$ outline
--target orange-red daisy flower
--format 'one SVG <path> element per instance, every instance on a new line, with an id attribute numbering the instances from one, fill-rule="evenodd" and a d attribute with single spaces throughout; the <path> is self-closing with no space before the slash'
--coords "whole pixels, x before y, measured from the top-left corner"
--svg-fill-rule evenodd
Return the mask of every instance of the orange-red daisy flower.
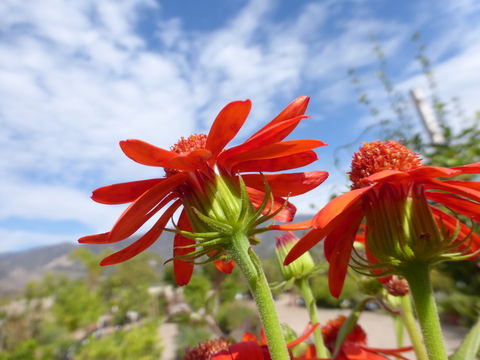
<path id="1" fill-rule="evenodd" d="M 480 163 L 451 168 L 423 165 L 418 155 L 396 141 L 377 142 L 367 143 L 354 155 L 350 175 L 353 184 L 352 190 L 333 199 L 310 220 L 303 223 L 273 227 L 285 230 L 292 230 L 313 227 L 296 245 L 287 256 L 285 263 L 290 263 L 325 237 L 325 255 L 330 264 L 329 273 L 329 282 L 331 294 L 338 297 L 342 289 L 354 241 L 358 230 L 364 218 L 366 218 L 366 251 L 370 261 L 378 261 L 379 249 L 384 250 L 385 257 L 395 257 L 395 252 L 401 244 L 402 256 L 432 256 L 432 263 L 442 261 L 442 256 L 448 257 L 450 251 L 458 255 L 466 252 L 473 253 L 480 248 L 480 239 L 467 225 L 460 223 L 458 219 L 438 207 L 443 206 L 474 221 L 480 221 L 480 181 L 445 180 L 436 178 L 449 178 L 463 174 L 480 174 Z M 404 224 L 403 219 L 409 216 L 407 226 L 412 227 L 406 230 L 415 235 L 415 243 L 409 243 L 409 239 L 401 238 Z M 412 217 L 405 209 L 406 201 L 411 201 L 415 207 L 416 215 Z M 445 241 L 450 236 L 454 238 Z M 393 239 L 396 243 L 390 244 Z"/>
<path id="2" fill-rule="evenodd" d="M 264 180 L 268 181 L 273 199 L 266 208 L 270 211 L 278 210 L 277 219 L 283 221 L 292 221 L 296 208 L 282 197 L 299 195 L 313 189 L 325 180 L 327 173 L 322 171 L 262 175 L 258 172 L 273 172 L 297 168 L 309 164 L 318 158 L 312 149 L 325 145 L 319 140 L 284 140 L 302 120 L 309 101 L 308 97 L 299 97 L 290 104 L 275 118 L 240 145 L 225 149 L 226 145 L 234 138 L 244 123 L 250 111 L 251 104 L 249 100 L 231 102 L 220 111 L 207 135 L 193 135 L 188 138 L 182 138 L 168 151 L 139 140 L 120 141 L 121 150 L 130 158 L 140 164 L 164 168 L 166 177 L 110 185 L 93 190 L 92 200 L 106 204 L 119 204 L 130 203 L 109 232 L 83 237 L 78 242 L 93 244 L 109 244 L 121 241 L 129 237 L 158 212 L 163 212 L 151 229 L 132 244 L 102 260 L 101 265 L 110 265 L 125 261 L 145 250 L 157 240 L 177 209 L 183 207 L 178 222 L 179 229 L 186 232 L 199 231 L 189 216 L 197 198 L 205 196 L 214 178 L 220 176 L 232 182 L 239 182 L 238 174 L 252 172 L 242 176 L 251 202 L 257 208 L 265 198 Z M 174 241 L 174 272 L 177 283 L 182 286 L 189 282 L 193 269 L 193 262 L 186 260 L 185 256 L 194 252 L 195 241 L 177 232 Z M 232 263 L 219 261 L 217 267 L 226 272 L 232 271 Z"/>
<path id="3" fill-rule="evenodd" d="M 263 330 L 259 339 L 251 333 L 247 332 L 242 336 L 242 342 L 230 345 L 227 350 L 223 350 L 211 357 L 211 360 L 272 360 L 268 350 L 266 338 Z M 313 332 L 320 324 L 313 325 L 309 324 L 301 335 L 296 339 L 288 343 L 287 347 L 289 350 L 307 340 Z"/>
<path id="4" fill-rule="evenodd" d="M 401 355 L 401 354 L 412 350 L 412 347 L 406 347 L 394 349 L 385 349 L 375 348 L 367 346 L 367 335 L 360 325 L 356 324 L 351 331 L 342 344 L 335 359 L 338 360 L 388 360 L 388 356 L 392 356 L 398 359 L 408 360 L 407 358 Z M 339 316 L 337 319 L 328 321 L 326 325 L 322 327 L 322 333 L 327 347 L 332 353 L 334 352 L 338 334 L 341 327 L 346 319 L 344 316 Z M 303 357 L 300 359 L 314 359 L 314 357 Z"/>

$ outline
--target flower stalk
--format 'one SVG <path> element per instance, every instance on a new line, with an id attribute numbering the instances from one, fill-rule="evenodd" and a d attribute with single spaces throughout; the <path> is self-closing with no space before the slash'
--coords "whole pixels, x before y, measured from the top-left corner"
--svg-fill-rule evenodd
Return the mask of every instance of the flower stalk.
<path id="1" fill-rule="evenodd" d="M 428 360 L 428 357 L 426 349 L 421 337 L 413 312 L 410 296 L 408 294 L 401 297 L 400 298 L 401 314 L 400 314 L 403 324 L 406 329 L 414 349 L 417 360 Z"/>
<path id="2" fill-rule="evenodd" d="M 429 265 L 424 263 L 412 263 L 404 268 L 404 278 L 408 281 L 414 302 L 417 315 L 422 331 L 425 345 L 427 350 L 429 360 L 448 360 L 446 352 L 441 329 L 440 322 L 433 294 L 433 290 L 430 279 L 430 272 Z"/>
<path id="3" fill-rule="evenodd" d="M 314 297 L 307 277 L 302 277 L 296 281 L 296 284 L 301 291 L 309 313 L 310 321 L 313 325 L 319 323 L 318 313 Z M 329 352 L 324 343 L 323 336 L 320 328 L 316 328 L 313 333 L 314 337 L 314 342 L 318 358 L 327 358 L 330 356 Z"/>
<path id="4" fill-rule="evenodd" d="M 271 358 L 274 360 L 288 360 L 290 358 L 285 340 L 283 336 L 279 321 L 275 308 L 273 298 L 270 289 L 259 259 L 251 248 L 249 241 L 246 235 L 240 231 L 233 234 L 230 243 L 227 248 L 227 252 L 236 263 L 247 280 L 249 287 L 257 306 L 265 333 Z"/>

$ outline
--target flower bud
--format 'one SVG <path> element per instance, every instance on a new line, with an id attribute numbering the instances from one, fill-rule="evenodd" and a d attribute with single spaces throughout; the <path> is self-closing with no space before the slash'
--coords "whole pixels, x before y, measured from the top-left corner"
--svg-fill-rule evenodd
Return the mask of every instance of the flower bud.
<path id="1" fill-rule="evenodd" d="M 308 251 L 292 262 L 288 265 L 283 265 L 284 259 L 299 239 L 291 232 L 285 232 L 282 236 L 276 237 L 276 253 L 282 275 L 284 280 L 299 279 L 309 275 L 313 269 L 315 265 L 312 257 Z"/>

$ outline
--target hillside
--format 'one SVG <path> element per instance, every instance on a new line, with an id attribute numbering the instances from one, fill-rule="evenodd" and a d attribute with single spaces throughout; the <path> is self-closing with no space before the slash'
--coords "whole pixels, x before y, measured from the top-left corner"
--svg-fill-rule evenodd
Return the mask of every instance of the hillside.
<path id="1" fill-rule="evenodd" d="M 79 246 L 86 246 L 93 251 L 98 252 L 108 248 L 104 246 L 78 245 L 73 242 L 67 242 L 50 246 L 33 248 L 19 252 L 4 253 L 0 255 L 0 293 L 3 295 L 17 294 L 22 291 L 26 283 L 33 280 L 40 280 L 46 273 L 61 273 L 72 277 L 76 277 L 82 274 L 82 267 L 77 263 L 69 258 L 70 253 Z M 173 234 L 166 231 L 148 251 L 154 252 L 162 255 L 163 259 L 170 258 L 172 250 Z M 255 248 L 260 257 L 270 257 L 274 250 L 274 236 L 278 236 L 279 232 L 275 231 L 271 231 L 260 235 L 261 244 Z M 109 248 L 116 249 L 122 248 L 134 240 L 124 241 Z M 300 215 L 295 218 L 297 222 L 304 221 L 311 216 Z"/>

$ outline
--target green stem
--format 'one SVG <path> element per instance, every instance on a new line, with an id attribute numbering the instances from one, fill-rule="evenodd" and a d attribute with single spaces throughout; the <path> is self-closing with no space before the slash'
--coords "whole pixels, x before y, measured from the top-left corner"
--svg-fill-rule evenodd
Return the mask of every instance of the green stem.
<path id="1" fill-rule="evenodd" d="M 311 324 L 315 324 L 319 323 L 318 314 L 315 300 L 307 277 L 303 277 L 296 281 L 296 285 L 300 288 L 308 310 Z M 320 326 L 313 332 L 315 346 L 317 353 L 318 358 L 328 358 L 330 355 L 328 350 L 325 346 Z"/>
<path id="2" fill-rule="evenodd" d="M 267 339 L 268 347 L 272 360 L 288 360 L 290 359 L 286 344 L 275 308 L 273 298 L 266 278 L 258 258 L 251 248 L 247 237 L 242 233 L 236 233 L 232 236 L 232 240 L 227 250 L 240 269 L 247 280 L 251 292 L 256 303 L 257 307 Z"/>
<path id="3" fill-rule="evenodd" d="M 433 294 L 433 290 L 430 280 L 430 272 L 429 265 L 424 263 L 412 263 L 404 269 L 404 275 L 409 284 L 413 298 L 418 319 L 422 330 L 424 342 L 427 350 L 428 356 L 430 360 L 448 360 L 444 343 L 438 314 Z"/>
<path id="4" fill-rule="evenodd" d="M 411 301 L 409 295 L 405 295 L 400 298 L 401 312 L 401 318 L 406 329 L 408 333 L 416 355 L 417 360 L 428 360 L 427 352 L 419 331 L 417 323 L 414 316 Z"/>

